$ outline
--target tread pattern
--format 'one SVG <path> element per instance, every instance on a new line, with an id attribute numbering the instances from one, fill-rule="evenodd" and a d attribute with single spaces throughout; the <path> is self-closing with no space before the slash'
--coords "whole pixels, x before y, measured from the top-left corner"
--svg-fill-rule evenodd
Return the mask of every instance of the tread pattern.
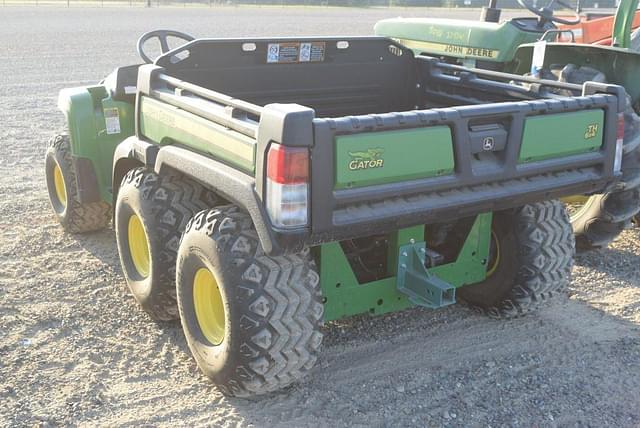
<path id="1" fill-rule="evenodd" d="M 102 229 L 109 225 L 111 218 L 111 209 L 110 205 L 103 201 L 87 203 L 80 203 L 78 200 L 78 194 L 75 182 L 76 172 L 72 161 L 69 136 L 65 134 L 60 134 L 53 137 L 49 142 L 49 150 L 57 154 L 56 158 L 60 164 L 60 168 L 66 170 L 73 179 L 73 182 L 66 186 L 67 198 L 67 206 L 65 215 L 61 220 L 64 227 L 69 231 L 73 233 L 81 233 L 94 231 Z"/>
<path id="2" fill-rule="evenodd" d="M 588 202 L 596 205 L 593 210 L 589 210 L 591 214 L 587 219 L 579 219 L 581 222 L 574 221 L 574 232 L 576 236 L 576 248 L 580 251 L 587 251 L 605 248 L 629 225 L 631 221 L 640 211 L 640 188 L 631 189 L 592 196 L 593 200 Z"/>
<path id="3" fill-rule="evenodd" d="M 237 396 L 247 396 L 266 393 L 286 387 L 301 377 L 315 365 L 322 342 L 321 326 L 323 319 L 323 308 L 318 274 L 307 250 L 298 254 L 274 257 L 264 255 L 250 217 L 235 206 L 226 206 L 198 213 L 187 226 L 185 236 L 190 233 L 204 233 L 214 241 L 219 253 L 223 255 L 238 283 L 232 285 L 238 290 L 234 304 L 240 308 L 241 317 L 236 321 L 242 330 L 241 359 L 235 362 L 235 374 L 225 383 L 218 386 L 227 394 Z"/>
<path id="4" fill-rule="evenodd" d="M 515 211 L 516 221 L 516 238 L 519 245 L 519 268 L 515 283 L 508 296 L 496 306 L 487 309 L 485 313 L 494 318 L 514 318 L 535 310 L 539 304 L 564 291 L 570 282 L 575 246 L 574 235 L 563 204 L 556 199 L 523 206 Z"/>
<path id="5" fill-rule="evenodd" d="M 593 196 L 589 203 L 592 207 L 573 220 L 573 226 L 576 237 L 576 247 L 578 251 L 598 250 L 606 247 L 630 224 L 632 219 L 640 212 L 640 191 L 637 187 L 640 174 L 638 170 L 638 160 L 640 148 L 640 119 L 633 109 L 628 95 L 624 114 L 625 123 L 624 136 L 624 156 L 622 165 L 625 185 L 613 192 Z M 561 68 L 556 67 L 549 71 L 545 71 L 543 78 L 572 83 L 581 84 L 587 81 L 608 82 L 605 74 L 594 68 L 583 66 L 579 67 L 573 64 L 569 64 Z M 570 91 L 558 90 L 559 93 L 570 96 L 574 94 Z"/>
<path id="6" fill-rule="evenodd" d="M 178 174 L 167 174 L 161 176 L 143 167 L 130 170 L 123 178 L 120 189 L 120 193 L 127 193 L 129 186 L 139 192 L 141 204 L 145 206 L 147 212 L 141 220 L 148 225 L 153 234 L 153 240 L 160 243 L 162 249 L 158 254 L 158 259 L 152 262 L 160 268 L 153 271 L 159 275 L 152 277 L 154 296 L 145 303 L 140 302 L 148 313 L 156 320 L 173 320 L 178 318 L 178 312 L 175 285 L 177 251 L 183 231 L 194 213 L 220 204 L 220 199 L 199 184 Z"/>

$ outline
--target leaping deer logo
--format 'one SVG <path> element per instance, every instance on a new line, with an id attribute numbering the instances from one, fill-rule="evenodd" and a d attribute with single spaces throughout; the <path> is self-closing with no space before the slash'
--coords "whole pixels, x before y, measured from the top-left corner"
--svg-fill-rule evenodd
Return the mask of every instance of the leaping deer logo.
<path id="1" fill-rule="evenodd" d="M 366 151 L 362 152 L 349 152 L 349 155 L 356 160 L 360 160 L 373 161 L 379 159 L 382 154 L 384 153 L 384 149 L 378 148 L 371 148 Z"/>

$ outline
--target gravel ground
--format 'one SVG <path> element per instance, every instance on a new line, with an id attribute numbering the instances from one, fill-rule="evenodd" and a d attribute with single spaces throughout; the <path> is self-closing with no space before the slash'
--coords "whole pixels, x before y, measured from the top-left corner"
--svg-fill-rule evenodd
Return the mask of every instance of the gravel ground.
<path id="1" fill-rule="evenodd" d="M 251 401 L 225 398 L 199 373 L 188 352 L 179 323 L 154 323 L 139 310 L 127 292 L 120 270 L 112 230 L 78 237 L 65 234 L 51 215 L 45 192 L 42 161 L 47 137 L 65 125 L 55 103 L 59 88 L 96 82 L 116 66 L 138 62 L 133 43 L 142 32 L 166 26 L 201 36 L 324 34 L 370 34 L 374 22 L 387 16 L 426 14 L 422 11 L 297 8 L 152 9 L 106 8 L 0 8 L 0 301 L 0 425 L 126 425 L 387 426 L 640 426 L 640 274 L 640 230 L 627 230 L 609 250 L 578 257 L 570 298 L 556 302 L 533 316 L 502 323 L 479 316 L 461 305 L 438 311 L 417 309 L 378 318 L 361 317 L 327 325 L 323 358 L 307 380 L 281 393 Z"/>

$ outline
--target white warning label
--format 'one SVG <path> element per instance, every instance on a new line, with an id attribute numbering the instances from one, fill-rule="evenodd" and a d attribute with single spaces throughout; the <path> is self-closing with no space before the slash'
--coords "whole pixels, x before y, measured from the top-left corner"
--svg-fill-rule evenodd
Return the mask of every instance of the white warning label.
<path id="1" fill-rule="evenodd" d="M 290 63 L 313 62 L 319 62 L 324 61 L 325 55 L 325 42 L 285 42 L 281 43 L 269 43 L 267 49 L 267 63 Z"/>
<path id="2" fill-rule="evenodd" d="M 117 108 L 108 108 L 104 110 L 106 130 L 107 134 L 111 135 L 112 134 L 117 134 L 121 133 L 121 130 L 119 116 L 119 112 Z"/>

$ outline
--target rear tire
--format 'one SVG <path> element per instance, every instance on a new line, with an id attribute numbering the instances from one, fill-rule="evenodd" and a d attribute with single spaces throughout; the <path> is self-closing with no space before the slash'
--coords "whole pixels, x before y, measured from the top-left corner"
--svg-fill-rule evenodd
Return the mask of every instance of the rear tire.
<path id="1" fill-rule="evenodd" d="M 123 272 L 132 294 L 136 300 L 153 319 L 163 321 L 178 319 L 175 286 L 175 267 L 177 251 L 182 232 L 194 213 L 219 203 L 212 194 L 199 184 L 178 175 L 158 175 L 143 168 L 136 168 L 126 174 L 119 189 L 115 211 L 115 224 L 117 243 Z"/>
<path id="2" fill-rule="evenodd" d="M 624 137 L 623 180 L 626 184 L 622 188 L 608 193 L 591 196 L 580 210 L 570 218 L 576 239 L 576 249 L 580 252 L 605 248 L 630 224 L 631 220 L 640 210 L 640 191 L 637 187 L 640 181 L 640 172 L 637 168 L 640 146 L 640 119 L 633 109 L 628 96 L 624 116 L 625 122 Z M 582 84 L 587 81 L 607 82 L 606 76 L 598 70 L 590 67 L 578 67 L 572 64 L 561 67 L 554 67 L 550 72 L 546 72 L 543 78 L 571 83 Z M 559 90 L 562 95 L 575 95 L 571 91 Z"/>
<path id="3" fill-rule="evenodd" d="M 580 208 L 575 215 L 571 215 L 570 218 L 576 239 L 576 249 L 581 252 L 606 248 L 612 241 L 616 239 L 623 230 L 630 225 L 630 221 L 640 210 L 640 189 L 633 188 L 628 190 L 595 195 L 589 197 L 584 206 Z"/>
<path id="4" fill-rule="evenodd" d="M 471 305 L 494 318 L 513 318 L 527 313 L 535 309 L 543 302 L 564 291 L 570 281 L 575 245 L 571 226 L 563 204 L 555 200 L 526 205 L 517 209 L 494 213 L 492 230 L 494 239 L 498 241 L 498 255 L 491 258 L 498 261 L 496 265 L 487 267 L 492 271 L 485 281 L 457 289 L 457 295 Z"/>
<path id="5" fill-rule="evenodd" d="M 294 255 L 269 257 L 264 254 L 250 217 L 232 205 L 198 213 L 190 222 L 183 236 L 178 253 L 177 270 L 177 294 L 182 324 L 189 347 L 199 367 L 225 394 L 243 397 L 267 393 L 286 387 L 306 374 L 315 364 L 322 340 L 321 326 L 323 317 L 319 279 L 308 251 Z"/>
<path id="6" fill-rule="evenodd" d="M 81 233 L 99 230 L 107 227 L 111 219 L 111 212 L 110 205 L 102 201 L 87 203 L 79 203 L 75 169 L 72 161 L 69 135 L 55 135 L 49 142 L 48 148 L 45 157 L 45 173 L 48 192 L 51 205 L 56 216 L 61 225 L 68 231 L 74 233 Z"/>

